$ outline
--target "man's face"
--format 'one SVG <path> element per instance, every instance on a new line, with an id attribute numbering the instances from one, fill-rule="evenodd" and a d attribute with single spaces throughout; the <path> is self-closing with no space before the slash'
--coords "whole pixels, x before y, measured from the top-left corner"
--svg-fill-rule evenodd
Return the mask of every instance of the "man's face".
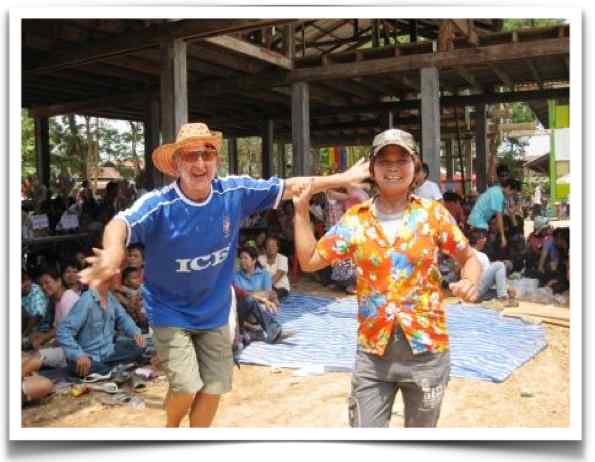
<path id="1" fill-rule="evenodd" d="M 274 239 L 268 239 L 266 242 L 266 251 L 267 255 L 272 257 L 275 256 L 278 252 L 278 244 L 276 240 Z"/>
<path id="2" fill-rule="evenodd" d="M 143 264 L 143 256 L 140 250 L 138 249 L 130 249 L 128 252 L 128 266 L 136 268 L 140 268 Z"/>
<path id="3" fill-rule="evenodd" d="M 32 287 L 32 283 L 31 279 L 27 276 L 22 275 L 22 296 L 27 296 L 30 292 Z"/>
<path id="4" fill-rule="evenodd" d="M 414 179 L 415 173 L 415 165 L 412 157 L 404 148 L 394 145 L 390 145 L 380 150 L 374 163 L 374 179 L 381 193 L 394 194 L 401 194 L 407 192 Z"/>
<path id="5" fill-rule="evenodd" d="M 504 194 L 506 198 L 510 198 L 513 196 L 514 192 L 514 190 L 510 187 L 506 187 L 502 189 L 503 193 Z"/>
<path id="6" fill-rule="evenodd" d="M 64 271 L 63 276 L 64 280 L 68 286 L 72 286 L 75 285 L 78 279 L 78 269 L 72 266 L 67 266 Z"/>
<path id="7" fill-rule="evenodd" d="M 216 175 L 218 159 L 218 155 L 217 151 L 213 145 L 206 143 L 200 142 L 196 145 L 181 149 L 175 154 L 175 163 L 183 188 L 194 190 L 208 190 L 212 181 Z"/>
<path id="8" fill-rule="evenodd" d="M 141 284 L 141 280 L 139 271 L 134 271 L 129 274 L 124 282 L 126 286 L 135 290 L 139 288 Z"/>

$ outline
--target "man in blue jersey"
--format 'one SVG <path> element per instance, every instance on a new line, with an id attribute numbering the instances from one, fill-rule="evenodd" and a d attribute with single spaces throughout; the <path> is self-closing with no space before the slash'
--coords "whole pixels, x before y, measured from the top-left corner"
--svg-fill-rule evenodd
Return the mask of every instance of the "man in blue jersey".
<path id="1" fill-rule="evenodd" d="M 103 238 L 103 250 L 94 249 L 95 256 L 87 259 L 91 266 L 81 272 L 81 280 L 93 288 L 118 272 L 128 244 L 138 242 L 145 245 L 145 263 L 143 296 L 158 355 L 169 382 L 169 390 L 165 402 L 168 427 L 177 427 L 188 413 L 192 427 L 211 426 L 222 394 L 231 390 L 233 360 L 228 321 L 232 295 L 233 270 L 241 220 L 256 212 L 278 206 L 279 202 L 296 196 L 309 185 L 316 191 L 358 184 L 369 176 L 367 163 L 361 161 L 344 173 L 323 177 L 257 180 L 246 176 L 216 177 L 218 155 L 222 142 L 222 133 L 210 131 L 204 123 L 184 124 L 179 132 L 175 143 L 162 145 L 153 152 L 153 164 L 162 172 L 177 179 L 174 183 L 146 194 L 135 202 L 130 209 L 121 212 L 107 224 Z"/>

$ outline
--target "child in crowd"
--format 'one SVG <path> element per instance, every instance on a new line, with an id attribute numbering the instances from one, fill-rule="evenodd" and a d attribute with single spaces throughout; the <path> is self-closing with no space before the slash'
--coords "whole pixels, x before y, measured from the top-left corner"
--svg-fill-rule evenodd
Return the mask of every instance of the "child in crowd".
<path id="1" fill-rule="evenodd" d="M 127 267 L 138 268 L 140 277 L 142 284 L 144 272 L 144 246 L 141 244 L 133 244 L 128 247 L 127 252 Z"/>
<path id="2" fill-rule="evenodd" d="M 141 269 L 129 266 L 124 271 L 122 275 L 122 286 L 119 293 L 123 294 L 123 301 L 118 297 L 120 302 L 138 326 L 144 333 L 148 332 L 148 323 L 141 292 L 142 279 L 141 276 Z"/>

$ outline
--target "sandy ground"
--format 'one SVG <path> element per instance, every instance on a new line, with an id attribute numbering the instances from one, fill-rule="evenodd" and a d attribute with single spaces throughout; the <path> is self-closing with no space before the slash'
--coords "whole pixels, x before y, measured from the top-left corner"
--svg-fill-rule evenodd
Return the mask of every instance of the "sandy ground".
<path id="1" fill-rule="evenodd" d="M 451 379 L 444 399 L 439 427 L 569 427 L 569 328 L 546 325 L 548 347 L 519 369 L 504 383 L 497 384 L 465 379 Z M 350 373 L 329 373 L 318 376 L 299 377 L 291 370 L 278 370 L 267 367 L 242 365 L 240 369 L 234 369 L 234 390 L 223 397 L 214 425 L 218 427 L 348 427 L 347 400 L 350 387 Z M 110 407 L 99 402 L 98 392 L 73 399 L 69 394 L 55 395 L 43 403 L 23 410 L 22 427 L 161 427 L 166 420 L 162 404 L 167 388 L 165 377 L 151 381 L 146 393 L 138 395 L 145 400 L 145 409 L 135 409 L 125 406 Z M 323 287 L 304 276 L 295 289 L 319 295 L 340 296 L 338 292 Z M 396 398 L 391 426 L 399 427 L 403 426 L 403 408 L 400 398 Z"/>

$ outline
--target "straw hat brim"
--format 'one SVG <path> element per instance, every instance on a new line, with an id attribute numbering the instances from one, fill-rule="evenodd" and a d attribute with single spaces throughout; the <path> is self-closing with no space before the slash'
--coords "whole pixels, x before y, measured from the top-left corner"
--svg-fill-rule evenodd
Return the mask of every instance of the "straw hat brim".
<path id="1" fill-rule="evenodd" d="M 161 145 L 153 151 L 152 156 L 153 165 L 161 172 L 173 177 L 179 176 L 176 170 L 173 159 L 175 152 L 182 148 L 195 145 L 199 143 L 212 143 L 219 152 L 222 144 L 222 136 L 214 134 L 210 136 L 191 137 L 175 143 Z"/>

